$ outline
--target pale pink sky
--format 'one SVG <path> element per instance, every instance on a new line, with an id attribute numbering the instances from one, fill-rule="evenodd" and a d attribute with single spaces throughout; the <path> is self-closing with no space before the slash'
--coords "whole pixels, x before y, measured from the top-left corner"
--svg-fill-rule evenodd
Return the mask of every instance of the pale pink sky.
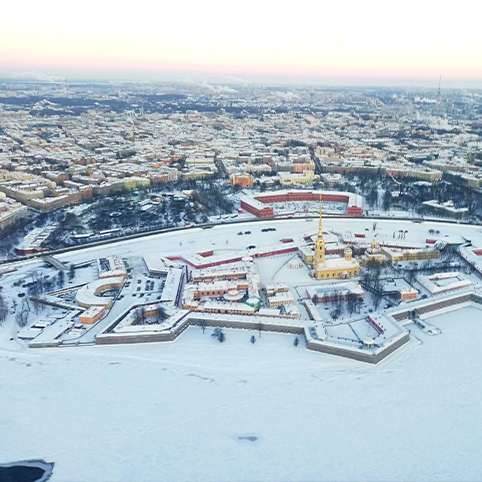
<path id="1" fill-rule="evenodd" d="M 248 77 L 252 76 L 307 79 L 328 77 L 349 78 L 395 78 L 438 79 L 482 81 L 482 37 L 479 32 L 480 2 L 462 0 L 452 5 L 411 0 L 396 4 L 379 0 L 332 2 L 328 4 L 303 0 L 287 4 L 249 0 L 234 4 L 218 0 L 171 2 L 154 2 L 143 0 L 126 3 L 118 3 L 89 0 L 74 3 L 56 0 L 30 1 L 25 2 L 9 2 L 2 6 L 0 17 L 0 71 L 19 72 L 33 70 L 67 76 L 89 76 L 116 77 L 122 72 L 132 77 L 138 72 L 154 77 L 165 73 L 226 74 Z"/>

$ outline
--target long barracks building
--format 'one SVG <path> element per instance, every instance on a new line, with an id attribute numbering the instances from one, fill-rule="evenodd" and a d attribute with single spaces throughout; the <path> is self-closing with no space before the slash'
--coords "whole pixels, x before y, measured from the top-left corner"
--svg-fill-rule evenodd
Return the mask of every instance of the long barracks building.
<path id="1" fill-rule="evenodd" d="M 244 196 L 241 200 L 241 208 L 259 217 L 275 217 L 273 207 L 269 206 L 269 203 L 301 201 L 319 201 L 321 195 L 323 201 L 332 202 L 339 202 L 347 205 L 347 214 L 354 216 L 362 216 L 362 196 L 348 192 L 334 191 L 285 190 L 259 194 L 254 197 Z"/>

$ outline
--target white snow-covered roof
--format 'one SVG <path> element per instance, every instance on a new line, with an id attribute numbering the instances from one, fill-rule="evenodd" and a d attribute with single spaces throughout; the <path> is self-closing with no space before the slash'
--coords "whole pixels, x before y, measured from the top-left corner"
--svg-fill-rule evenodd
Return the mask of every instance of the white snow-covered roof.
<path id="1" fill-rule="evenodd" d="M 113 300 L 111 297 L 101 297 L 96 295 L 102 292 L 111 289 L 109 285 L 119 289 L 124 283 L 124 277 L 110 277 L 107 278 L 95 280 L 80 288 L 76 295 L 76 301 L 81 306 L 102 306 L 109 307 Z"/>
<path id="2" fill-rule="evenodd" d="M 182 282 L 184 270 L 179 268 L 170 268 L 168 272 L 164 287 L 162 293 L 161 297 L 161 301 L 173 301 L 176 299 L 178 291 Z"/>

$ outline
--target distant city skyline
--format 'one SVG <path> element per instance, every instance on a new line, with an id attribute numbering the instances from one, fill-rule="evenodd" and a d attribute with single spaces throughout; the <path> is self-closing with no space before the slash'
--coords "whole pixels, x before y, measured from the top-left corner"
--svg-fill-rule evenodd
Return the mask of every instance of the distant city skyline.
<path id="1" fill-rule="evenodd" d="M 75 10 L 56 0 L 49 0 L 24 7 L 11 2 L 3 8 L 0 35 L 0 76 L 55 76 L 69 79 L 158 80 L 198 81 L 202 79 L 225 79 L 229 81 L 296 83 L 327 85 L 420 86 L 437 88 L 439 76 L 446 87 L 482 87 L 482 38 L 478 33 L 478 21 L 473 2 L 462 0 L 453 9 L 411 0 L 396 8 L 378 0 L 363 2 L 348 1 L 341 4 L 314 4 L 302 0 L 293 8 L 275 8 L 253 0 L 248 0 L 241 5 L 228 5 L 218 0 L 208 0 L 203 3 L 153 4 L 140 0 L 126 8 L 113 8 L 109 5 L 88 0 Z"/>

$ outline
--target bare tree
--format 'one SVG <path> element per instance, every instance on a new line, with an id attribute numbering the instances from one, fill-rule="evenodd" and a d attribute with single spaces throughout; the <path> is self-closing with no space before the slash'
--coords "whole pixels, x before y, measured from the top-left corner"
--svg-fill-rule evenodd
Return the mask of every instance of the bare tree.
<path id="1" fill-rule="evenodd" d="M 382 287 L 379 279 L 378 279 L 374 282 L 373 286 L 373 290 L 372 297 L 374 309 L 376 311 L 378 308 L 382 299 Z"/>
<path id="2" fill-rule="evenodd" d="M 167 314 L 164 307 L 160 304 L 158 304 L 156 311 L 155 320 L 157 324 L 162 324 L 165 319 L 167 318 Z"/>
<path id="3" fill-rule="evenodd" d="M 57 282 L 58 288 L 62 288 L 64 286 L 65 280 L 65 275 L 63 270 L 60 270 L 58 273 L 57 278 Z"/>
<path id="4" fill-rule="evenodd" d="M 31 310 L 31 308 L 29 300 L 26 296 L 23 300 L 22 304 L 21 311 L 30 312 Z"/>
<path id="5" fill-rule="evenodd" d="M 263 325 L 260 321 L 255 325 L 255 329 L 259 332 L 259 337 L 261 337 L 261 333 L 263 329 Z"/>
<path id="6" fill-rule="evenodd" d="M 350 315 L 351 316 L 355 310 L 356 309 L 357 297 L 355 293 L 353 293 L 349 292 L 347 296 L 347 309 Z"/>
<path id="7" fill-rule="evenodd" d="M 8 306 L 2 294 L 0 292 L 0 323 L 3 323 L 5 320 L 8 314 L 9 310 L 8 311 Z"/>
<path id="8" fill-rule="evenodd" d="M 145 306 L 139 306 L 134 312 L 134 314 L 136 322 L 135 323 L 139 325 L 144 325 L 145 323 Z"/>
<path id="9" fill-rule="evenodd" d="M 341 310 L 340 307 L 337 307 L 330 311 L 330 316 L 332 317 L 333 321 L 335 321 L 339 318 L 341 314 Z"/>
<path id="10" fill-rule="evenodd" d="M 146 309 L 144 305 L 140 307 L 140 310 L 141 324 L 145 324 L 146 322 L 146 314 L 145 316 Z"/>
<path id="11" fill-rule="evenodd" d="M 75 277 L 75 268 L 74 264 L 70 264 L 69 271 L 69 279 L 70 281 L 74 279 Z"/>
<path id="12" fill-rule="evenodd" d="M 16 321 L 19 327 L 22 328 L 26 326 L 28 322 L 28 312 L 26 311 L 18 311 L 16 315 Z"/>
<path id="13" fill-rule="evenodd" d="M 28 289 L 28 292 L 33 295 L 37 295 L 42 293 L 45 289 L 45 281 L 43 277 L 41 276 L 39 272 L 35 272 L 32 276 L 32 281 Z"/>
<path id="14" fill-rule="evenodd" d="M 214 331 L 211 336 L 217 339 L 221 343 L 225 341 L 225 336 L 221 328 L 215 328 Z"/>

